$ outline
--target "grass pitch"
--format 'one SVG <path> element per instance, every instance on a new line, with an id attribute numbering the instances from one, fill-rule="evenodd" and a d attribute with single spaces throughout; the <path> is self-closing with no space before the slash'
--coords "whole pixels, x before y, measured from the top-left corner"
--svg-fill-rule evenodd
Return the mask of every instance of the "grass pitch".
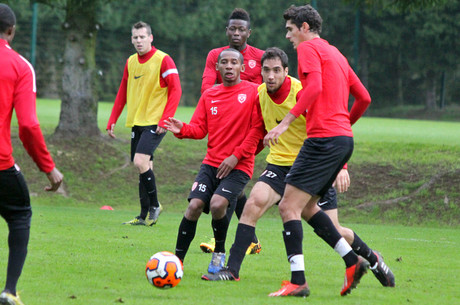
<path id="1" fill-rule="evenodd" d="M 371 247 L 379 250 L 396 276 L 396 288 L 383 288 L 371 272 L 364 276 L 359 286 L 348 296 L 342 298 L 339 294 L 342 285 L 345 267 L 338 255 L 316 236 L 308 226 L 304 226 L 304 248 L 307 280 L 311 289 L 311 295 L 306 299 L 290 297 L 271 299 L 266 294 L 279 289 L 282 280 L 288 280 L 290 275 L 281 234 L 282 228 L 281 220 L 276 217 L 264 217 L 258 222 L 257 233 L 263 246 L 261 254 L 246 256 L 240 274 L 241 282 L 205 282 L 199 278 L 206 272 L 211 256 L 200 251 L 199 242 L 206 241 L 211 234 L 209 215 L 203 215 L 199 221 L 197 233 L 185 261 L 184 277 L 177 287 L 166 290 L 157 289 L 149 284 L 144 274 L 145 266 L 150 256 L 159 251 L 165 250 L 174 252 L 177 229 L 183 214 L 165 210 L 160 216 L 158 224 L 152 227 L 133 227 L 120 225 L 135 216 L 135 212 L 126 210 L 105 211 L 93 206 L 59 207 L 37 204 L 34 208 L 29 254 L 18 287 L 24 303 L 28 305 L 97 304 L 261 304 L 371 304 L 460 304 L 460 284 L 457 280 L 457 274 L 460 269 L 458 254 L 460 243 L 460 230 L 445 228 L 439 229 L 415 227 L 345 224 L 354 229 Z M 7 250 L 5 239 L 0 250 L 0 270 L 5 270 Z M 236 222 L 233 218 L 227 241 L 227 251 L 233 242 Z M 0 235 L 6 237 L 7 227 L 3 222 L 0 226 Z"/>

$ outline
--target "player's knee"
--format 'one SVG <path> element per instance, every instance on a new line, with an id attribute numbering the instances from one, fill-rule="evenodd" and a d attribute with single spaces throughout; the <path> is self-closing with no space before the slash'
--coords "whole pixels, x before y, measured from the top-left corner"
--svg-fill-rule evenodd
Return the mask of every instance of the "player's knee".
<path id="1" fill-rule="evenodd" d="M 228 206 L 228 202 L 223 201 L 219 200 L 218 201 L 216 200 L 217 201 L 212 201 L 210 206 L 210 210 L 213 217 L 213 218 L 218 219 L 223 218 L 221 217 L 225 216 L 227 207 Z"/>
<path id="2" fill-rule="evenodd" d="M 202 212 L 204 207 L 204 203 L 202 201 L 198 200 L 193 200 L 190 202 L 185 214 L 186 214 L 186 218 L 192 221 L 197 221 L 200 216 Z"/>

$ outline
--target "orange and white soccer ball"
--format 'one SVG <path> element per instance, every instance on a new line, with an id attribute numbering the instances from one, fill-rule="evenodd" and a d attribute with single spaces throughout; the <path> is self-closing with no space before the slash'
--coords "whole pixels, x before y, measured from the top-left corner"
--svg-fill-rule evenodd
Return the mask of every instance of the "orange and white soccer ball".
<path id="1" fill-rule="evenodd" d="M 148 281 L 154 286 L 158 288 L 171 288 L 176 286 L 181 280 L 183 276 L 183 264 L 177 256 L 170 252 L 166 251 L 162 251 L 157 253 L 153 255 L 147 263 L 145 272 Z"/>

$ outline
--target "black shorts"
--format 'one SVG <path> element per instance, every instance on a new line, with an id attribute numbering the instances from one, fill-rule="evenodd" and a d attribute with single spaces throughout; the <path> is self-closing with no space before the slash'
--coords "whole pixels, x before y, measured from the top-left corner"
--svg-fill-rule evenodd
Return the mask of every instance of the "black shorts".
<path id="1" fill-rule="evenodd" d="M 157 125 L 151 125 L 149 126 L 133 126 L 131 136 L 131 161 L 133 161 L 135 153 L 139 153 L 151 156 L 150 160 L 154 159 L 153 158 L 153 154 L 163 138 L 167 133 L 158 134 L 156 133 Z"/>
<path id="2" fill-rule="evenodd" d="M 229 206 L 236 204 L 238 196 L 239 196 L 250 179 L 249 175 L 240 170 L 232 170 L 228 176 L 222 179 L 216 178 L 217 172 L 217 168 L 206 164 L 201 164 L 200 170 L 196 178 L 189 195 L 188 200 L 195 198 L 202 200 L 205 204 L 203 212 L 209 213 L 210 203 L 211 197 L 215 194 L 221 195 L 229 201 Z"/>
<path id="3" fill-rule="evenodd" d="M 290 171 L 286 177 L 286 183 L 294 186 L 308 193 L 313 196 L 316 195 L 323 197 L 332 185 L 337 175 L 351 156 L 353 151 L 353 137 L 340 136 L 339 137 L 319 138 L 310 138 L 306 139 Z"/>
<path id="4" fill-rule="evenodd" d="M 275 165 L 268 163 L 265 170 L 260 176 L 257 180 L 268 184 L 272 189 L 282 197 L 284 194 L 285 187 L 286 185 L 285 178 L 291 168 L 290 166 L 281 166 Z M 318 205 L 321 209 L 326 210 L 337 209 L 337 195 L 335 190 L 332 186 L 318 202 Z M 279 202 L 275 203 L 278 204 Z"/>
<path id="5" fill-rule="evenodd" d="M 0 171 L 0 214 L 7 222 L 10 227 L 13 226 L 18 229 L 26 229 L 30 228 L 30 222 L 32 213 L 30 203 L 29 191 L 24 177 L 18 167 L 14 166 L 8 169 Z"/>

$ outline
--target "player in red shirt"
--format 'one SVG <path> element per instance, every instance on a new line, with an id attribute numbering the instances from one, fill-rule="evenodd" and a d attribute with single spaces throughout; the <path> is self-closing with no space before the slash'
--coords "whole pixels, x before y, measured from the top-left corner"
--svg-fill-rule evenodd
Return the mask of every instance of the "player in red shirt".
<path id="1" fill-rule="evenodd" d="M 245 70 L 240 73 L 240 78 L 257 84 L 262 84 L 261 67 L 261 58 L 264 51 L 247 44 L 247 39 L 250 37 L 251 31 L 250 17 L 248 12 L 241 8 L 237 8 L 232 11 L 227 21 L 226 34 L 228 39 L 229 45 L 211 50 L 207 56 L 206 63 L 202 78 L 202 82 L 201 93 L 215 85 L 222 83 L 222 78 L 216 69 L 217 59 L 221 51 L 230 48 L 238 49 L 244 57 Z M 243 210 L 247 199 L 244 190 L 238 198 L 235 208 L 235 213 L 239 219 Z M 261 245 L 256 235 L 247 250 L 247 254 L 258 254 L 261 250 Z M 214 241 L 213 240 L 199 244 L 203 252 L 209 253 L 214 251 Z M 230 219 L 233 213 L 228 213 Z"/>
<path id="2" fill-rule="evenodd" d="M 217 273 L 225 264 L 225 242 L 229 221 L 225 214 L 229 205 L 235 204 L 237 198 L 253 174 L 255 152 L 259 141 L 263 136 L 262 120 L 258 103 L 257 84 L 240 80 L 240 71 L 244 71 L 243 57 L 237 50 L 230 48 L 220 52 L 217 67 L 223 79 L 223 83 L 204 92 L 199 101 L 190 123 L 186 124 L 174 118 L 170 118 L 165 127 L 179 138 L 201 139 L 208 135 L 208 149 L 189 196 L 189 204 L 179 228 L 175 253 L 183 261 L 195 234 L 198 219 L 203 211 L 207 213 L 211 210 L 212 218 L 212 224 L 215 241 L 215 248 L 211 262 L 208 268 L 208 273 Z"/>
<path id="3" fill-rule="evenodd" d="M 174 115 L 179 103 L 182 92 L 177 68 L 172 58 L 167 54 L 152 46 L 153 37 L 150 25 L 144 22 L 138 22 L 132 26 L 132 43 L 137 52 L 129 57 L 125 66 L 123 76 L 106 129 L 110 137 L 115 138 L 114 127 L 125 105 L 127 106 L 127 117 L 126 126 L 131 128 L 132 133 L 131 144 L 131 160 L 139 172 L 139 188 L 140 214 L 124 224 L 129 225 L 136 225 L 153 226 L 157 221 L 162 208 L 158 200 L 155 176 L 153 172 L 153 155 L 166 133 L 163 123 L 165 119 Z"/>
<path id="4" fill-rule="evenodd" d="M 217 59 L 222 50 L 229 48 L 233 48 L 241 52 L 244 58 L 245 70 L 241 72 L 240 76 L 242 80 L 246 80 L 258 84 L 262 84 L 261 67 L 260 60 L 264 52 L 264 51 L 247 44 L 247 40 L 251 35 L 250 18 L 248 12 L 240 8 L 236 8 L 230 15 L 227 23 L 226 32 L 228 39 L 229 45 L 211 50 L 208 54 L 205 67 L 202 78 L 202 82 L 201 93 L 215 85 L 222 83 L 222 77 L 216 69 Z"/>
<path id="5" fill-rule="evenodd" d="M 0 140 L 0 214 L 8 224 L 9 232 L 8 240 L 9 250 L 9 255 L 5 288 L 0 295 L 0 304 L 23 304 L 17 295 L 16 288 L 26 257 L 30 231 L 31 217 L 32 213 L 30 203 L 29 193 L 26 182 L 12 155 L 11 133 L 10 128 L 13 110 L 16 112 L 19 126 L 19 136 L 25 148 L 41 171 L 45 173 L 52 186 L 45 187 L 45 191 L 56 191 L 62 182 L 63 176 L 56 167 L 47 149 L 39 124 L 36 113 L 36 98 L 35 75 L 32 65 L 9 46 L 15 35 L 16 18 L 11 8 L 4 4 L 0 4 Z"/>
<path id="6" fill-rule="evenodd" d="M 335 48 L 320 38 L 322 20 L 318 12 L 309 5 L 297 7 L 292 6 L 284 12 L 287 32 L 286 37 L 291 41 L 298 54 L 298 75 L 303 87 L 303 92 L 298 102 L 280 123 L 267 134 L 264 140 L 265 145 L 276 145 L 279 137 L 299 115 L 306 112 L 306 124 L 307 138 L 286 178 L 286 188 L 279 206 L 284 228 L 283 234 L 286 250 L 291 267 L 291 281 L 283 282 L 283 287 L 269 296 L 299 296 L 308 286 L 305 279 L 302 246 L 303 233 L 301 221 L 301 216 L 306 217 L 316 233 L 341 255 L 346 265 L 345 281 L 340 295 L 347 295 L 359 282 L 361 277 L 367 272 L 368 262 L 355 254 L 350 246 L 333 225 L 332 221 L 317 205 L 318 199 L 326 193 L 353 152 L 353 138 L 351 126 L 364 113 L 371 101 L 369 94 L 349 65 L 345 57 Z M 348 99 L 350 93 L 356 98 L 350 113 L 348 113 Z"/>

